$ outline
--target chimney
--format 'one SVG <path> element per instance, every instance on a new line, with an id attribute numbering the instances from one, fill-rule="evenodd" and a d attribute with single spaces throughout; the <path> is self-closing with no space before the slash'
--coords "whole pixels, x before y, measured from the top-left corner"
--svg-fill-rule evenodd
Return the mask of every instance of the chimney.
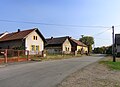
<path id="1" fill-rule="evenodd" d="M 50 38 L 53 39 L 53 37 Z"/>
<path id="2" fill-rule="evenodd" d="M 18 29 L 18 32 L 20 32 L 20 29 Z"/>

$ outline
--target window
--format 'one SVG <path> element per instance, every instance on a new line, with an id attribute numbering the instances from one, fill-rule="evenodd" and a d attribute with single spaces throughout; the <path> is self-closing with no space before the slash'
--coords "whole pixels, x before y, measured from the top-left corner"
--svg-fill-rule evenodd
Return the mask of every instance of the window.
<path id="1" fill-rule="evenodd" d="M 39 51 L 39 45 L 36 46 L 36 51 Z"/>
<path id="2" fill-rule="evenodd" d="M 37 37 L 36 35 L 36 39 L 37 41 Z"/>
<path id="3" fill-rule="evenodd" d="M 69 48 L 68 46 L 68 50 L 69 52 Z"/>
<path id="4" fill-rule="evenodd" d="M 36 39 L 34 35 L 33 38 L 34 41 Z"/>
<path id="5" fill-rule="evenodd" d="M 58 50 L 54 49 L 55 52 Z"/>
<path id="6" fill-rule="evenodd" d="M 67 47 L 65 47 L 65 48 L 67 52 Z"/>
<path id="7" fill-rule="evenodd" d="M 31 45 L 31 50 L 34 51 L 35 51 L 35 45 Z"/>
<path id="8" fill-rule="evenodd" d="M 37 36 L 33 36 L 33 40 L 37 40 Z"/>

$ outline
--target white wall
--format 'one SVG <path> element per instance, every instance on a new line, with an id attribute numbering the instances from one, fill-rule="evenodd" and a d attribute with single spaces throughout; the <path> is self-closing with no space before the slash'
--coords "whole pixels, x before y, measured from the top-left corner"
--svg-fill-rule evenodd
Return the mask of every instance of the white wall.
<path id="1" fill-rule="evenodd" d="M 67 38 L 63 44 L 63 50 L 61 50 L 67 52 L 66 49 L 66 47 L 69 48 L 68 54 L 70 51 L 71 53 L 71 45 L 69 40 Z"/>
<path id="2" fill-rule="evenodd" d="M 44 50 L 44 43 L 42 39 L 37 33 L 38 32 L 34 31 L 30 33 L 26 38 L 25 44 L 26 50 L 32 51 L 31 50 L 31 45 L 36 45 L 34 46 L 39 45 L 39 50 L 42 51 Z M 37 36 L 37 40 L 33 40 L 33 36 Z"/>

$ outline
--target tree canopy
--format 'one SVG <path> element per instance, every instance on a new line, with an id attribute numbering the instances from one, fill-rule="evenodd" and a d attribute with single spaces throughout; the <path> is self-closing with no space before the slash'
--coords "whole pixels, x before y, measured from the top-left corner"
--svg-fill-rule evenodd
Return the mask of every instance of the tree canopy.
<path id="1" fill-rule="evenodd" d="M 80 37 L 80 41 L 87 45 L 87 46 L 95 44 L 94 43 L 94 38 L 90 36 L 85 36 L 81 38 Z"/>
<path id="2" fill-rule="evenodd" d="M 88 52 L 89 54 L 92 50 L 92 46 L 94 43 L 94 38 L 90 36 L 83 36 L 83 37 L 79 39 L 79 40 L 88 46 Z"/>

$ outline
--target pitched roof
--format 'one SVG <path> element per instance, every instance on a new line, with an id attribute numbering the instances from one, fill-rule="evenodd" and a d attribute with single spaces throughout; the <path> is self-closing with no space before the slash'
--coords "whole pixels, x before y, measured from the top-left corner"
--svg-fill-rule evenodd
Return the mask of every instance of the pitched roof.
<path id="1" fill-rule="evenodd" d="M 0 42 L 13 40 L 17 40 L 22 39 L 33 31 L 36 30 L 45 42 L 45 40 L 43 36 L 42 35 L 39 31 L 39 30 L 35 28 L 33 29 L 25 30 L 17 32 L 10 33 L 1 38 L 0 37 Z"/>
<path id="2" fill-rule="evenodd" d="M 53 38 L 53 37 L 46 39 L 47 45 L 46 46 L 61 45 L 62 45 L 67 38 L 70 38 L 67 36 L 65 37 L 61 37 Z"/>
<path id="3" fill-rule="evenodd" d="M 75 39 L 73 39 L 71 38 L 70 40 L 77 44 L 77 45 L 87 47 L 87 45 L 86 45 L 80 41 Z"/>
<path id="4" fill-rule="evenodd" d="M 4 33 L 1 33 L 0 36 L 1 37 Z"/>

